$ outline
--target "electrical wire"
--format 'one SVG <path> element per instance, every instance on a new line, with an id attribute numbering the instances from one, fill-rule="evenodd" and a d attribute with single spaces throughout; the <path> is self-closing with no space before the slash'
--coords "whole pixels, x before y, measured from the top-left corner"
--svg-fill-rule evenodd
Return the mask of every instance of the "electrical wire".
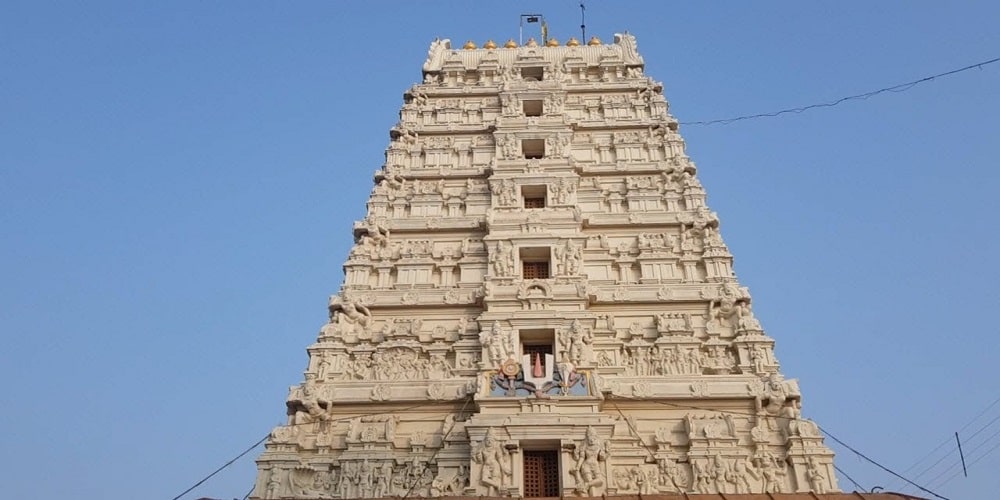
<path id="1" fill-rule="evenodd" d="M 1000 441 L 993 446 L 981 455 L 974 460 L 969 463 L 969 467 L 970 467 L 978 462 L 983 458 L 989 455 L 994 451 L 1000 448 Z M 958 470 L 954 474 L 940 484 L 941 488 L 953 479 L 958 476 Z"/>
<path id="2" fill-rule="evenodd" d="M 981 442 L 969 450 L 968 454 L 970 456 L 992 440 L 996 436 L 1000 435 L 1000 428 L 998 430 Z M 928 482 L 932 483 L 942 476 L 946 474 L 959 466 L 961 462 L 957 461 L 950 465 L 948 468 L 941 472 Z M 991 423 L 997 420 L 996 419 L 995 418 Z M 986 428 L 984 426 L 980 431 Z M 977 433 L 973 435 L 978 435 L 978 431 Z"/>
<path id="3" fill-rule="evenodd" d="M 615 408 L 627 425 L 634 436 L 636 436 L 640 444 L 650 455 L 650 459 L 654 461 L 656 460 L 656 454 L 642 439 L 639 435 L 638 431 L 632 423 L 613 400 L 609 399 L 609 403 Z"/>
<path id="4" fill-rule="evenodd" d="M 706 126 L 718 124 L 725 125 L 741 121 L 771 117 L 792 113 L 801 113 L 812 109 L 829 107 L 833 107 L 845 102 L 853 100 L 864 100 L 886 92 L 904 92 L 919 84 L 927 82 L 943 77 L 982 67 L 1000 61 L 1000 57 L 991 59 L 960 68 L 929 76 L 912 81 L 859 94 L 843 97 L 829 102 L 812 104 L 794 108 L 783 109 L 778 111 L 739 116 L 730 118 L 702 121 L 680 122 L 681 125 L 701 125 Z"/>
<path id="5" fill-rule="evenodd" d="M 970 468 L 976 463 L 999 448 L 1000 448 L 1000 441 L 993 446 L 981 455 L 974 460 L 969 463 L 968 466 Z M 945 486 L 952 480 L 957 477 L 961 471 L 957 471 L 940 483 L 939 488 Z"/>
<path id="6" fill-rule="evenodd" d="M 248 492 L 243 496 L 242 500 L 247 500 L 253 492 L 256 487 L 256 484 L 253 484 Z"/>
<path id="7" fill-rule="evenodd" d="M 950 500 L 910 480 L 867 456 L 838 438 L 822 427 L 814 423 L 819 430 L 836 442 L 861 458 L 924 492 L 932 495 L 943 500 Z M 687 409 L 756 417 L 756 413 L 734 411 L 703 407 L 687 404 L 680 404 L 663 401 L 653 401 L 617 395 L 613 395 L 607 399 L 619 399 L 649 402 L 680 409 Z M 215 475 L 220 472 L 264 442 L 270 437 L 269 433 L 226 463 L 172 499 L 177 500 L 202 484 Z M 372 415 L 380 415 L 404 412 L 427 406 L 438 406 L 444 402 L 436 401 L 378 413 Z M 636 431 L 617 404 L 612 401 L 612 405 L 625 420 L 631 431 L 637 435 Z M 466 396 L 445 402 L 456 402 L 460 399 L 465 400 L 459 413 L 463 414 L 472 397 Z M 836 470 L 842 474 L 857 487 L 863 491 L 861 486 L 842 470 L 834 466 Z M 771 418 L 788 420 L 807 421 L 799 417 L 784 416 L 778 415 Z M 325 422 L 330 423 L 351 420 L 357 416 L 335 418 Z M 974 464 L 1000 446 L 999 442 L 998 444 L 969 464 Z M 986 443 L 998 434 L 994 433 L 985 441 L 970 451 L 970 455 Z M 1000 418 L 996 417 L 971 436 L 977 435 L 990 425 Z M 403 498 L 407 498 L 417 483 L 413 483 Z M 434 459 L 441 448 L 438 448 L 432 455 L 429 461 Z M 455 427 L 451 428 L 442 439 L 446 439 Z M 646 444 L 641 443 L 647 452 L 651 452 Z M 309 425 L 308 424 L 290 424 L 286 427 L 293 427 L 297 425 Z M 244 499 L 252 493 L 252 489 Z M 941 484 L 949 482 L 950 478 Z"/>
<path id="8" fill-rule="evenodd" d="M 935 497 L 945 500 L 949 499 L 930 490 L 908 479 L 871 458 L 844 442 L 816 423 L 812 422 L 820 431 L 856 455 L 888 473 Z M 620 396 L 613 396 L 618 398 L 656 403 L 677 408 L 696 409 L 704 411 L 733 414 L 747 416 L 758 416 L 753 413 L 724 410 L 687 405 L 676 404 L 663 401 L 641 400 L 636 398 L 632 398 Z M 800 421 L 806 421 L 799 417 L 781 416 L 773 416 L 773 418 Z"/>
<path id="9" fill-rule="evenodd" d="M 825 434 L 832 439 L 857 455 L 881 469 L 906 482 L 924 492 L 943 500 L 949 500 L 948 498 L 938 494 L 933 491 L 910 480 L 867 456 L 836 437 L 828 431 L 817 424 L 817 427 Z"/>
<path id="10" fill-rule="evenodd" d="M 1000 397 L 998 397 L 977 414 L 959 429 L 957 433 L 961 433 L 969 427 L 1000 402 Z M 907 473 L 949 443 L 953 442 L 953 436 L 948 436 L 937 446 L 930 452 L 901 473 L 903 474 Z M 957 452 L 957 447 L 944 454 L 933 463 L 923 469 L 913 477 L 918 479 L 936 467 L 937 465 Z M 981 427 L 977 432 L 965 439 L 968 442 L 984 429 Z M 890 489 L 895 489 L 896 486 L 902 484 L 897 481 L 890 484 Z M 997 419 L 995 417 L 991 422 L 987 423 L 984 427 L 988 426 Z"/>
<path id="11" fill-rule="evenodd" d="M 441 447 L 436 449 L 427 460 L 428 464 L 433 462 L 437 455 L 444 447 L 447 439 L 456 426 L 455 424 L 442 436 Z M 401 499 L 407 499 L 414 489 L 421 481 L 422 477 L 416 477 Z M 472 395 L 466 396 L 462 407 L 459 411 L 459 415 L 464 415 L 467 406 L 473 399 Z"/>
<path id="12" fill-rule="evenodd" d="M 250 447 L 211 473 L 206 476 L 184 491 L 171 500 L 178 500 L 186 494 L 190 492 L 205 482 L 212 477 L 226 468 L 264 442 L 272 435 L 268 433 Z M 382 415 L 398 413 L 403 413 L 415 409 L 430 406 L 439 406 L 444 403 L 456 402 L 465 398 L 468 403 L 468 397 L 464 397 L 451 400 L 429 402 L 393 410 L 371 414 L 369 415 Z M 334 423 L 352 420 L 358 416 L 348 416 L 327 420 L 326 423 Z M 286 425 L 283 427 L 294 427 L 298 425 L 309 425 L 313 422 L 297 424 L 295 423 Z M 252 493 L 253 487 L 250 491 L 244 498 L 244 500 Z"/>
<path id="13" fill-rule="evenodd" d="M 835 464 L 833 464 L 834 469 L 849 480 L 857 489 L 856 491 L 860 491 L 863 492 L 867 490 L 862 486 L 849 475 Z"/>
<path id="14" fill-rule="evenodd" d="M 177 500 L 186 494 L 193 490 L 218 473 L 251 451 L 264 442 L 269 438 L 270 434 L 270 432 L 234 458 L 229 461 L 175 497 L 171 500 Z"/>

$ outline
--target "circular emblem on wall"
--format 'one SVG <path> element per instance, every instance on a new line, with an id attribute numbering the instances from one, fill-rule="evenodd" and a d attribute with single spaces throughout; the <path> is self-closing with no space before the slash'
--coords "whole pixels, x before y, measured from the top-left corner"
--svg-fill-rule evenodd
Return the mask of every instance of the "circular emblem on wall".
<path id="1" fill-rule="evenodd" d="M 521 367 L 519 363 L 512 359 L 509 359 L 503 363 L 501 367 L 501 371 L 505 376 L 510 377 L 515 377 L 520 371 Z"/>

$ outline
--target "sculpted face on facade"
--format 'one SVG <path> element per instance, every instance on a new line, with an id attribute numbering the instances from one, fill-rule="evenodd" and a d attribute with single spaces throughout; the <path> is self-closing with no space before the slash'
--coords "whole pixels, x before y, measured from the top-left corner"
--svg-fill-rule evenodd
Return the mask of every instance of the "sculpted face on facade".
<path id="1" fill-rule="evenodd" d="M 291 388 L 286 403 L 288 421 L 274 430 L 258 462 L 259 474 L 252 498 L 378 498 L 396 496 L 594 496 L 619 494 L 837 492 L 832 455 L 815 423 L 802 418 L 799 384 L 781 377 L 773 342 L 752 310 L 750 293 L 737 282 L 716 214 L 708 210 L 704 192 L 658 83 L 645 75 L 634 36 L 622 33 L 609 43 L 458 49 L 445 39 L 431 43 L 421 82 L 405 92 L 399 123 L 390 130 L 384 164 L 375 172 L 365 218 L 355 223 L 342 288 L 329 299 L 329 320 L 311 346 L 303 382 Z"/>

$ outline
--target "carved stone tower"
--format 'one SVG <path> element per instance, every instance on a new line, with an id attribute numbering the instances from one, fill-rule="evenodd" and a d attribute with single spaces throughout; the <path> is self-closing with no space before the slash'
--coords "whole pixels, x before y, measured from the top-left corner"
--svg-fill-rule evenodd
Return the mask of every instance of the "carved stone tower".
<path id="1" fill-rule="evenodd" d="M 366 220 L 356 222 L 342 289 L 330 299 L 330 318 L 311 347 L 303 384 L 292 387 L 287 402 L 288 423 L 275 429 L 258 461 L 259 473 L 252 498 L 372 498 L 394 496 L 591 496 L 669 492 L 736 493 L 837 491 L 832 454 L 814 423 L 800 418 L 800 393 L 795 381 L 781 379 L 770 338 L 753 315 L 749 292 L 738 284 L 716 214 L 710 211 L 659 83 L 645 76 L 634 36 L 625 33 L 608 45 L 599 41 L 516 45 L 452 48 L 448 40 L 432 42 L 421 83 L 406 90 L 399 123 L 391 130 L 385 165 L 375 173 Z"/>

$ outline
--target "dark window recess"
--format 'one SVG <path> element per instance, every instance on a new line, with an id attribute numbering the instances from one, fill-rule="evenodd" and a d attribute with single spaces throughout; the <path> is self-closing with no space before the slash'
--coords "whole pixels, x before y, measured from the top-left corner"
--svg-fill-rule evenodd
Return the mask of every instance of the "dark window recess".
<path id="1" fill-rule="evenodd" d="M 523 262 L 522 266 L 523 268 L 523 273 L 522 275 L 523 279 L 549 279 L 549 262 Z"/>
<path id="2" fill-rule="evenodd" d="M 535 117 L 542 116 L 543 110 L 543 101 L 539 100 L 527 100 L 522 102 L 524 116 L 531 117 Z"/>
<path id="3" fill-rule="evenodd" d="M 543 139 L 524 139 L 522 142 L 522 153 L 526 159 L 542 159 L 545 154 L 545 143 Z"/>
<path id="4" fill-rule="evenodd" d="M 541 81 L 544 76 L 544 67 L 526 67 L 521 69 L 521 74 L 523 79 L 529 81 Z"/>
<path id="5" fill-rule="evenodd" d="M 524 208 L 529 209 L 545 208 L 545 197 L 539 198 L 524 198 Z"/>
<path id="6" fill-rule="evenodd" d="M 547 189 L 545 185 L 526 185 L 521 187 L 521 192 L 524 203 L 523 207 L 527 209 L 532 209 L 545 208 L 546 202 Z"/>
<path id="7" fill-rule="evenodd" d="M 524 496 L 528 498 L 549 497 L 559 497 L 559 458 L 557 450 L 524 450 Z"/>

